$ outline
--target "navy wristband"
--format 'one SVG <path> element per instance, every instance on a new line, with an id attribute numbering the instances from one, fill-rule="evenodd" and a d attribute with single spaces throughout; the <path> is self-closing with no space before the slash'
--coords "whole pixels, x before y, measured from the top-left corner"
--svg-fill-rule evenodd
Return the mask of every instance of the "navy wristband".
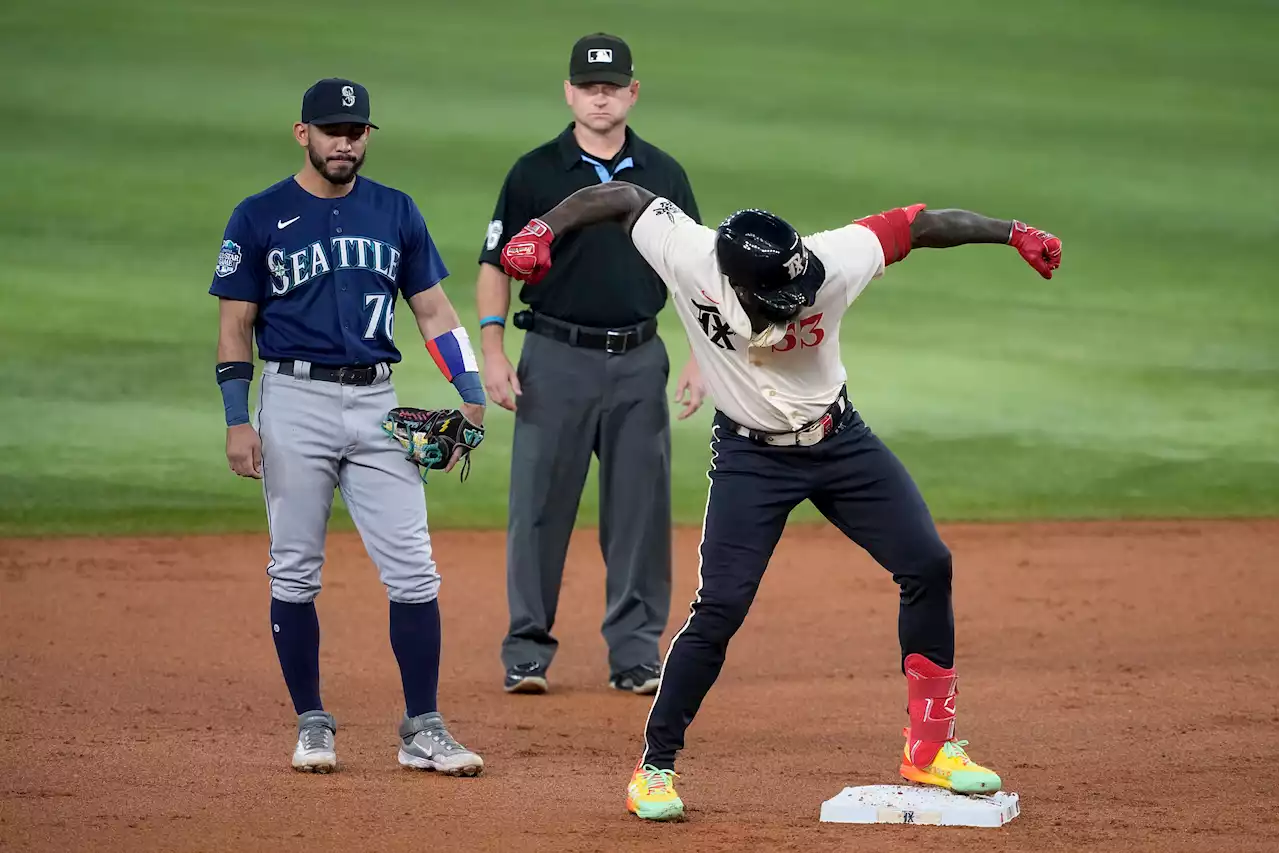
<path id="1" fill-rule="evenodd" d="M 249 423 L 248 399 L 250 384 L 249 379 L 229 379 L 222 381 L 219 385 L 223 400 L 226 423 L 228 427 Z"/>
<path id="2" fill-rule="evenodd" d="M 249 423 L 248 398 L 250 384 L 253 374 L 253 362 L 219 362 L 216 367 L 216 377 L 222 395 L 227 427 Z"/>
<path id="3" fill-rule="evenodd" d="M 251 380 L 253 375 L 253 364 L 249 362 L 221 362 L 216 365 L 216 378 L 219 384 L 232 379 L 238 379 Z"/>
<path id="4" fill-rule="evenodd" d="M 452 383 L 465 403 L 479 405 L 486 405 L 486 400 L 480 375 L 477 371 L 466 371 L 453 378 Z"/>

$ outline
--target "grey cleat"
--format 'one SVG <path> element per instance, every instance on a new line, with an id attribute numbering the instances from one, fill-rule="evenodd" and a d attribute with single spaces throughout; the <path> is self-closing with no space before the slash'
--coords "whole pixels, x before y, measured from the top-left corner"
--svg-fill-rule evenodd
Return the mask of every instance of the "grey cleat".
<path id="1" fill-rule="evenodd" d="M 337 769 L 337 761 L 335 747 L 336 722 L 333 716 L 326 712 L 317 710 L 306 712 L 298 717 L 298 739 L 292 759 L 292 767 L 301 772 L 329 773 Z"/>
<path id="2" fill-rule="evenodd" d="M 433 712 L 410 718 L 404 717 L 399 727 L 400 746 L 398 754 L 398 762 L 406 768 L 441 772 L 453 776 L 477 776 L 482 772 L 484 764 L 482 759 L 456 741 L 448 731 L 440 713 Z"/>

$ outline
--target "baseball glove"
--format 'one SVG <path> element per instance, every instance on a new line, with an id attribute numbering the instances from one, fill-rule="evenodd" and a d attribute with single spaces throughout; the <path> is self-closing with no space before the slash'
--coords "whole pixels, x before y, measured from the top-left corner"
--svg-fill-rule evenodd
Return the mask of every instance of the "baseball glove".
<path id="1" fill-rule="evenodd" d="M 388 412 L 382 426 L 384 433 L 398 441 L 407 452 L 405 457 L 421 468 L 420 476 L 426 483 L 428 470 L 445 468 L 457 448 L 462 447 L 461 478 L 464 482 L 470 471 L 470 452 L 480 445 L 484 436 L 484 427 L 471 422 L 457 409 L 427 410 L 409 407 L 397 407 Z"/>

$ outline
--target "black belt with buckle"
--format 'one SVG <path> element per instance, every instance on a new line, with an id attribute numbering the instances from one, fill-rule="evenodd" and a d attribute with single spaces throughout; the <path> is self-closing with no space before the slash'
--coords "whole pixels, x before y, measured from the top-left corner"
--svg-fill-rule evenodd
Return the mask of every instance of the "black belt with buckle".
<path id="1" fill-rule="evenodd" d="M 310 376 L 312 380 L 333 382 L 344 385 L 368 386 L 375 383 L 378 374 L 377 365 L 339 366 L 334 367 L 312 364 L 310 368 Z M 294 373 L 295 363 L 292 359 L 278 362 L 277 373 L 290 375 Z"/>
<path id="2" fill-rule="evenodd" d="M 517 328 L 521 328 L 575 347 L 603 350 L 610 354 L 623 354 L 651 340 L 657 334 L 658 324 L 656 319 L 650 319 L 636 325 L 619 329 L 606 329 L 575 324 L 531 312 L 519 312 L 515 318 Z"/>
<path id="3" fill-rule="evenodd" d="M 733 424 L 733 432 L 755 442 L 772 446 L 812 446 L 840 432 L 852 422 L 855 410 L 848 399 L 846 387 L 842 385 L 838 397 L 822 416 L 799 430 L 785 433 L 773 433 L 754 430 L 738 424 Z"/>

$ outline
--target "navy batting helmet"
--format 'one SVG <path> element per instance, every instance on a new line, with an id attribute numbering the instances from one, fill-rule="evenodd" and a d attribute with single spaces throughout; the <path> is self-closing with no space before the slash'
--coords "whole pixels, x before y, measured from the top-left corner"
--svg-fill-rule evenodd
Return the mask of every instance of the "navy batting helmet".
<path id="1" fill-rule="evenodd" d="M 805 247 L 798 232 L 786 221 L 766 211 L 749 209 L 736 212 L 723 221 L 716 231 L 715 251 L 720 270 L 748 301 L 765 319 L 774 322 L 791 320 L 804 307 L 813 305 L 818 290 L 825 278 L 825 269 L 820 260 Z"/>

